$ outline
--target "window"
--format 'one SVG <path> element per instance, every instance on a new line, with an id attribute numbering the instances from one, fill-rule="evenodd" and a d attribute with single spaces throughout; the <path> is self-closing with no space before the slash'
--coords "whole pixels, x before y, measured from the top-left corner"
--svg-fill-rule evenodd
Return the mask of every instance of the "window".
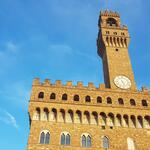
<path id="1" fill-rule="evenodd" d="M 119 98 L 118 101 L 119 105 L 124 105 L 124 102 L 122 98 Z"/>
<path id="2" fill-rule="evenodd" d="M 67 132 L 63 132 L 61 135 L 61 145 L 70 145 L 70 134 Z"/>
<path id="3" fill-rule="evenodd" d="M 107 25 L 112 26 L 118 26 L 117 23 L 117 21 L 113 18 L 108 18 L 106 22 L 107 22 Z"/>
<path id="4" fill-rule="evenodd" d="M 109 147 L 109 140 L 105 135 L 102 139 L 102 145 L 103 143 L 102 147 L 107 150 Z"/>
<path id="5" fill-rule="evenodd" d="M 91 147 L 92 143 L 91 145 L 91 136 L 88 134 L 86 133 L 82 135 L 82 147 Z"/>
<path id="6" fill-rule="evenodd" d="M 49 144 L 50 142 L 50 133 L 47 131 L 42 131 L 40 135 L 40 144 Z"/>
<path id="7" fill-rule="evenodd" d="M 127 140 L 128 150 L 135 150 L 135 144 L 132 138 L 127 138 Z"/>
<path id="8" fill-rule="evenodd" d="M 38 98 L 43 99 L 44 97 L 44 92 L 40 92 L 38 96 Z"/>
<path id="9" fill-rule="evenodd" d="M 146 100 L 142 100 L 142 106 L 147 107 L 148 105 L 147 101 Z"/>
<path id="10" fill-rule="evenodd" d="M 74 97 L 74 101 L 79 101 L 79 95 L 75 95 Z"/>
<path id="11" fill-rule="evenodd" d="M 102 99 L 99 95 L 97 98 L 97 103 L 102 103 Z"/>
<path id="12" fill-rule="evenodd" d="M 56 99 L 56 94 L 55 93 L 51 93 L 50 98 L 52 100 Z"/>
<path id="13" fill-rule="evenodd" d="M 107 99 L 107 104 L 112 104 L 112 100 L 109 96 Z"/>
<path id="14" fill-rule="evenodd" d="M 86 96 L 85 101 L 86 102 L 91 102 L 91 100 L 90 96 Z"/>
<path id="15" fill-rule="evenodd" d="M 106 31 L 106 34 L 109 34 L 109 31 Z"/>
<path id="16" fill-rule="evenodd" d="M 117 32 L 112 33 L 115 35 L 117 35 Z"/>
<path id="17" fill-rule="evenodd" d="M 130 99 L 130 105 L 132 106 L 136 106 L 135 100 L 134 99 Z"/>
<path id="18" fill-rule="evenodd" d="M 67 100 L 67 94 L 63 94 L 62 96 L 62 100 L 65 100 L 63 101 Z"/>

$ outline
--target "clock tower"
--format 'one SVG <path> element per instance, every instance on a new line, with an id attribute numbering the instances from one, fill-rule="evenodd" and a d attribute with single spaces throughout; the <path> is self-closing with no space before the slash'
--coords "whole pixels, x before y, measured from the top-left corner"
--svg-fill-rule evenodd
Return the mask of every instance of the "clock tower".
<path id="1" fill-rule="evenodd" d="M 103 65 L 104 79 L 106 88 L 116 89 L 129 90 L 136 90 L 136 84 L 134 79 L 134 75 L 133 73 L 129 55 L 128 52 L 128 48 L 130 40 L 130 38 L 127 26 L 121 24 L 119 13 L 108 11 L 107 10 L 100 13 L 99 22 L 99 32 L 97 41 L 98 53 L 102 59 L 103 63 Z"/>

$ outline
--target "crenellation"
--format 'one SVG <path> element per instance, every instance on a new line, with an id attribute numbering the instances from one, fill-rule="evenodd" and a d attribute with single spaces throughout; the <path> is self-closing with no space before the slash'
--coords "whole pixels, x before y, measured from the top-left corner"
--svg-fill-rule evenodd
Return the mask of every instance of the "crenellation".
<path id="1" fill-rule="evenodd" d="M 103 11 L 100 11 L 100 15 L 102 16 L 113 17 L 119 17 L 120 19 L 120 15 L 116 12 L 111 11 L 107 10 Z"/>
<path id="2" fill-rule="evenodd" d="M 60 80 L 56 80 L 55 85 L 57 87 L 62 87 L 63 85 L 62 86 L 62 81 Z"/>
<path id="3" fill-rule="evenodd" d="M 40 79 L 39 78 L 35 78 L 33 81 L 32 85 L 34 86 L 35 85 L 40 85 Z"/>
<path id="4" fill-rule="evenodd" d="M 44 83 L 42 84 L 45 86 L 50 86 L 51 84 L 51 83 L 49 79 L 45 79 Z"/>
<path id="5" fill-rule="evenodd" d="M 73 85 L 72 86 L 72 81 L 67 81 L 66 86 L 68 87 L 72 87 Z"/>

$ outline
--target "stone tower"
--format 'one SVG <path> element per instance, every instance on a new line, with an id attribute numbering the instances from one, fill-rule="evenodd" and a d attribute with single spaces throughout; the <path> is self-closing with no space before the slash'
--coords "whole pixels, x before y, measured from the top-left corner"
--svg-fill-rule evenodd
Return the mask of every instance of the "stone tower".
<path id="1" fill-rule="evenodd" d="M 128 52 L 128 47 L 130 39 L 127 26 L 121 25 L 120 17 L 118 13 L 117 13 L 105 11 L 103 13 L 102 11 L 99 20 L 99 28 L 100 30 L 98 36 L 98 40 L 97 44 L 98 48 L 98 52 L 103 62 L 104 77 L 105 83 L 106 88 L 110 88 L 114 89 L 119 88 L 132 90 L 136 90 L 136 87 L 134 79 L 134 75 L 132 69 Z"/>
<path id="2" fill-rule="evenodd" d="M 150 148 L 149 140 L 150 136 L 150 92 L 147 88 L 143 87 L 141 91 L 137 91 L 128 51 L 128 47 L 130 38 L 127 27 L 121 25 L 120 17 L 118 13 L 109 11 L 104 11 L 100 13 L 99 24 L 99 32 L 97 41 L 98 53 L 102 59 L 103 65 L 105 84 L 100 84 L 99 87 L 95 87 L 93 83 L 89 83 L 88 86 L 84 86 L 82 82 L 78 82 L 77 85 L 73 85 L 71 81 L 68 81 L 64 86 L 59 79 L 55 83 L 51 83 L 47 78 L 42 84 L 38 78 L 34 79 L 32 89 L 29 105 L 30 133 L 27 146 L 27 150 L 106 150 L 149 150 Z"/>

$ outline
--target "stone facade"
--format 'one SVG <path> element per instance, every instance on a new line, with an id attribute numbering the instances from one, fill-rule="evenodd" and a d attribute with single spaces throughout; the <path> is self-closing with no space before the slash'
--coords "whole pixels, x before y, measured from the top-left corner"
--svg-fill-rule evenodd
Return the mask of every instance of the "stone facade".
<path id="1" fill-rule="evenodd" d="M 100 13 L 100 19 L 99 23 L 100 31 L 98 37 L 98 52 L 103 61 L 105 84 L 100 84 L 99 87 L 95 87 L 93 83 L 89 83 L 88 86 L 84 86 L 81 81 L 76 84 L 78 85 L 73 85 L 71 81 L 68 81 L 64 86 L 60 80 L 53 83 L 46 79 L 42 84 L 37 77 L 33 82 L 31 96 L 29 104 L 30 132 L 27 147 L 28 150 L 83 150 L 87 149 L 92 150 L 149 150 L 150 148 L 149 140 L 150 136 L 150 92 L 147 88 L 143 87 L 141 91 L 137 90 L 131 65 L 128 53 L 129 36 L 128 31 L 126 26 L 121 26 L 119 13 L 105 11 Z M 119 75 L 122 74 L 130 78 L 131 82 L 131 87 L 127 89 L 118 88 L 113 81 L 115 76 Z M 69 145 L 61 142 L 62 134 L 69 135 L 70 139 Z M 43 134 L 49 133 L 48 143 L 41 144 L 41 136 Z M 116 24 L 112 21 L 110 27 L 106 22 L 107 18 L 112 18 L 116 20 Z M 83 144 L 83 136 L 90 138 L 90 143 L 88 140 L 88 146 Z M 118 43 L 116 42 L 119 37 Z"/>

